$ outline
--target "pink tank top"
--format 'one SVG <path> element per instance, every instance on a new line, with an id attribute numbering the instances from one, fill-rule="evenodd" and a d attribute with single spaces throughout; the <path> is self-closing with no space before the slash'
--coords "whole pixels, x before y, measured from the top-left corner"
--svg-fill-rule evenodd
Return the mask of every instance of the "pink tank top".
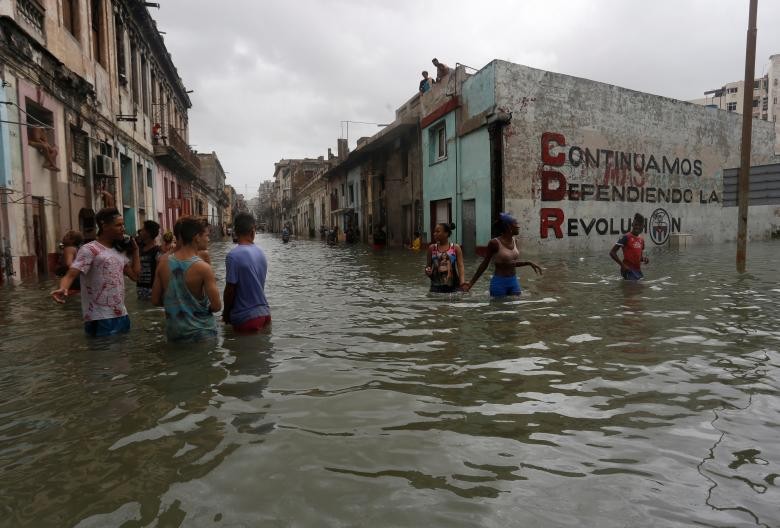
<path id="1" fill-rule="evenodd" d="M 520 254 L 515 240 L 512 238 L 512 245 L 511 249 L 506 247 L 500 239 L 501 238 L 496 238 L 499 248 L 498 251 L 493 258 L 495 264 L 511 264 L 520 259 Z"/>

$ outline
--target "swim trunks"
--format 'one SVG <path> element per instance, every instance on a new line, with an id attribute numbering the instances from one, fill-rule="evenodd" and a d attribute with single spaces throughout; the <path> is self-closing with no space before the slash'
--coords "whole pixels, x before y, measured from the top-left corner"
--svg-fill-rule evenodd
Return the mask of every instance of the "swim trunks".
<path id="1" fill-rule="evenodd" d="M 498 276 L 494 275 L 491 279 L 490 284 L 490 297 L 499 297 L 511 295 L 520 295 L 522 290 L 516 275 L 506 276 Z"/>
<path id="2" fill-rule="evenodd" d="M 234 331 L 241 333 L 252 333 L 257 332 L 264 328 L 270 326 L 271 320 L 271 315 L 253 318 L 245 321 L 239 324 L 233 325 Z"/>
<path id="3" fill-rule="evenodd" d="M 639 270 L 633 270 L 629 269 L 621 273 L 623 278 L 626 280 L 637 281 L 643 278 L 643 273 Z"/>

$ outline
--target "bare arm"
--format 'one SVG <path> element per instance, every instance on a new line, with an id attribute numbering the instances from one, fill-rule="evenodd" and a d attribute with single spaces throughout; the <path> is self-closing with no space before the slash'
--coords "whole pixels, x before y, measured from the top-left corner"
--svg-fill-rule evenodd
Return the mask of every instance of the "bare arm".
<path id="1" fill-rule="evenodd" d="M 151 301 L 154 306 L 163 306 L 163 303 L 165 291 L 165 287 L 163 284 L 163 275 L 162 270 L 164 266 L 167 270 L 168 264 L 167 259 L 163 259 L 158 265 L 155 272 L 151 296 Z"/>
<path id="2" fill-rule="evenodd" d="M 472 278 L 467 285 L 464 286 L 465 291 L 468 291 L 476 282 L 484 272 L 487 268 L 491 261 L 494 255 L 498 250 L 498 242 L 493 238 L 489 243 L 487 249 L 487 253 L 485 257 Z"/>
<path id="3" fill-rule="evenodd" d="M 66 274 L 60 280 L 59 288 L 50 293 L 54 301 L 63 304 L 68 296 L 68 291 L 73 283 L 80 274 L 80 270 L 71 267 Z"/>
<path id="4" fill-rule="evenodd" d="M 204 289 L 205 293 L 209 300 L 210 304 L 209 310 L 212 312 L 219 312 L 222 308 L 222 303 L 217 286 L 215 275 L 213 269 L 209 266 L 203 271 Z"/>
<path id="5" fill-rule="evenodd" d="M 426 266 L 425 271 L 426 275 L 430 277 L 432 274 L 432 253 L 429 246 L 427 253 Z"/>
<path id="6" fill-rule="evenodd" d="M 622 260 L 618 257 L 617 252 L 623 247 L 618 244 L 615 244 L 611 250 L 609 254 L 612 259 L 620 266 L 621 270 L 621 271 L 625 270 L 625 266 Z"/>
<path id="7" fill-rule="evenodd" d="M 230 314 L 234 305 L 235 299 L 236 284 L 226 283 L 223 293 L 224 306 L 222 318 L 225 323 L 230 323 Z"/>
<path id="8" fill-rule="evenodd" d="M 528 266 L 532 267 L 536 274 L 543 274 L 542 268 L 533 262 L 531 261 L 516 261 L 515 263 L 515 267 L 521 267 Z"/>
<path id="9" fill-rule="evenodd" d="M 124 272 L 131 280 L 136 281 L 138 280 L 140 273 L 140 260 L 139 249 L 134 239 L 131 238 L 131 260 L 130 264 L 126 265 L 124 269 Z"/>
<path id="10" fill-rule="evenodd" d="M 77 248 L 72 246 L 68 246 L 63 249 L 63 262 L 64 266 L 70 268 L 74 261 L 77 253 Z"/>

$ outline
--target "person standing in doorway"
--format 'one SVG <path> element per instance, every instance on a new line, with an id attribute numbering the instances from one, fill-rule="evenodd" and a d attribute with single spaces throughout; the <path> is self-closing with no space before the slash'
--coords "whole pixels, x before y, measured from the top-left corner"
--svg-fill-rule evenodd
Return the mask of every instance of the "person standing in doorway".
<path id="1" fill-rule="evenodd" d="M 631 232 L 625 234 L 619 239 L 610 252 L 610 256 L 620 267 L 621 276 L 626 280 L 637 281 L 643 278 L 641 267 L 642 263 L 649 264 L 649 258 L 644 255 L 645 244 L 643 239 L 640 234 L 644 228 L 645 219 L 641 214 L 636 213 L 633 219 Z M 622 250 L 622 259 L 619 258 L 617 254 L 618 250 Z"/>
<path id="2" fill-rule="evenodd" d="M 207 250 L 209 239 L 209 227 L 207 223 L 194 217 L 182 217 L 177 221 L 176 230 L 181 243 L 175 251 L 159 262 L 154 281 L 151 298 L 154 305 L 164 307 L 166 322 L 166 335 L 170 342 L 193 342 L 217 336 L 216 321 L 213 314 L 222 308 L 214 273 L 210 265 L 198 256 L 199 251 Z"/>
<path id="3" fill-rule="evenodd" d="M 234 330 L 241 333 L 252 333 L 257 332 L 269 326 L 271 322 L 271 314 L 265 294 L 265 285 L 268 265 L 266 257 L 262 249 L 254 244 L 255 234 L 255 220 L 250 213 L 239 213 L 234 219 L 234 232 L 238 238 L 238 245 L 231 250 L 226 258 L 226 283 L 223 295 L 224 300 L 223 321 L 232 325 Z"/>
<path id="4" fill-rule="evenodd" d="M 517 296 L 521 294 L 521 288 L 516 273 L 516 267 L 530 266 L 538 274 L 542 274 L 542 269 L 532 261 L 520 261 L 520 253 L 514 237 L 519 234 L 519 227 L 516 219 L 507 213 L 500 213 L 499 220 L 502 231 L 500 236 L 491 240 L 488 244 L 486 255 L 469 283 L 464 288 L 466 292 L 470 290 L 486 269 L 492 260 L 494 264 L 494 274 L 490 282 L 490 297 L 499 297 L 511 295 Z"/>
<path id="5" fill-rule="evenodd" d="M 130 332 L 130 320 L 125 306 L 124 275 L 136 281 L 140 272 L 140 263 L 138 247 L 133 239 L 125 236 L 124 220 L 116 208 L 103 208 L 95 216 L 98 227 L 97 239 L 80 248 L 72 265 L 60 282 L 59 288 L 50 294 L 57 303 L 64 303 L 68 295 L 68 291 L 76 278 L 80 276 L 82 307 L 85 331 L 89 335 L 98 337 Z"/>
<path id="6" fill-rule="evenodd" d="M 148 220 L 144 222 L 143 227 L 139 233 L 138 243 L 140 248 L 140 260 L 141 266 L 139 278 L 137 282 L 137 295 L 138 299 L 150 299 L 158 261 L 163 253 L 156 240 L 160 230 L 160 226 L 156 221 Z"/>

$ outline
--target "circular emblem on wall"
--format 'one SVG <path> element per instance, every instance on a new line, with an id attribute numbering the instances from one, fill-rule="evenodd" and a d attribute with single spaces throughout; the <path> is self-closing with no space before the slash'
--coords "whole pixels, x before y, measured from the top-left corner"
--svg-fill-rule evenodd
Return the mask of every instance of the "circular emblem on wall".
<path id="1" fill-rule="evenodd" d="M 649 220 L 648 230 L 652 241 L 657 245 L 661 245 L 667 242 L 671 228 L 671 218 L 667 211 L 659 207 L 658 209 L 654 210 Z"/>

